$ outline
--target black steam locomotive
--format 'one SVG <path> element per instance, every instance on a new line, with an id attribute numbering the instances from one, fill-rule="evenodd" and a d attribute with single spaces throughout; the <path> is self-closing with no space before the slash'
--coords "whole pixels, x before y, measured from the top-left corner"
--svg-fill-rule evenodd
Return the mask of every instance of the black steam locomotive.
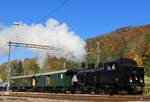
<path id="1" fill-rule="evenodd" d="M 95 92 L 93 93 L 110 94 L 141 94 L 143 93 L 144 83 L 144 68 L 138 67 L 137 68 L 137 63 L 133 60 L 125 58 L 121 58 L 121 59 L 115 61 L 103 63 L 99 64 L 98 67 L 94 66 L 94 64 L 92 64 L 88 65 L 88 68 L 85 68 L 84 64 L 83 66 L 85 70 L 80 71 L 76 74 L 78 82 L 77 83 L 75 86 L 75 89 L 78 90 L 82 90 L 83 93 L 90 93 Z"/>
<path id="2" fill-rule="evenodd" d="M 13 91 L 30 91 L 51 92 L 56 92 L 77 93 L 86 93 L 107 94 L 112 94 L 110 95 L 117 94 L 143 94 L 144 84 L 144 68 L 138 67 L 137 68 L 137 64 L 134 60 L 123 58 L 121 58 L 121 59 L 109 62 L 101 63 L 97 65 L 91 64 L 90 64 L 86 67 L 84 63 L 82 66 L 82 70 L 81 68 L 77 69 L 67 69 L 53 72 L 41 73 L 31 75 L 15 76 L 11 77 L 10 82 L 10 89 Z"/>

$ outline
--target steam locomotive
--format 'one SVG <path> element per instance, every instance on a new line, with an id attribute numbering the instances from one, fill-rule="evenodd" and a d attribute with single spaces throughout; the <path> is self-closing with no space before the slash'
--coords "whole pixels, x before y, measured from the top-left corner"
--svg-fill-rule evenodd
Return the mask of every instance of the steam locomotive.
<path id="1" fill-rule="evenodd" d="M 87 66 L 84 64 L 82 64 L 82 68 L 76 69 L 68 69 L 52 72 L 35 74 L 31 75 L 17 76 L 11 77 L 10 82 L 10 87 L 12 91 L 29 91 L 50 92 L 55 92 L 76 93 L 86 93 L 107 94 L 111 94 L 109 95 L 118 94 L 143 94 L 144 82 L 144 68 L 138 67 L 137 68 L 137 63 L 133 60 L 125 58 L 122 58 L 117 60 L 109 62 L 101 63 L 97 64 L 99 65 L 90 64 Z"/>
<path id="2" fill-rule="evenodd" d="M 109 94 L 141 94 L 143 93 L 144 83 L 144 68 L 137 67 L 137 63 L 134 60 L 122 58 L 116 61 L 108 62 L 99 65 L 98 68 L 94 68 L 96 67 L 92 64 L 89 68 L 91 68 L 86 70 L 81 71 L 76 74 L 78 79 L 78 85 L 82 90 L 82 92 L 91 92 Z"/>

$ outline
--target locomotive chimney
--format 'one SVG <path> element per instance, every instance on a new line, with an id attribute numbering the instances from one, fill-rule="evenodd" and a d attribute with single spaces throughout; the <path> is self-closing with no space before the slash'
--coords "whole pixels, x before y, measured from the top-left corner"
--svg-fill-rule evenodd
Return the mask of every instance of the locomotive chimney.
<path id="1" fill-rule="evenodd" d="M 85 63 L 82 63 L 81 65 L 83 70 L 85 70 Z"/>

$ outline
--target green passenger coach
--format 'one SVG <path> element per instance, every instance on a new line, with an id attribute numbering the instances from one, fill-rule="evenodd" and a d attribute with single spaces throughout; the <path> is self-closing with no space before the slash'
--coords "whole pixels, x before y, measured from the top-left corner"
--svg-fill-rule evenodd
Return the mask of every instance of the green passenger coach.
<path id="1" fill-rule="evenodd" d="M 52 72 L 42 73 L 30 75 L 18 76 L 11 77 L 10 85 L 13 92 L 14 91 L 36 91 L 51 92 L 55 92 L 59 91 L 66 92 L 70 91 L 72 86 L 71 82 L 73 75 L 77 73 L 79 71 L 76 69 L 65 69 L 67 70 L 63 70 Z"/>

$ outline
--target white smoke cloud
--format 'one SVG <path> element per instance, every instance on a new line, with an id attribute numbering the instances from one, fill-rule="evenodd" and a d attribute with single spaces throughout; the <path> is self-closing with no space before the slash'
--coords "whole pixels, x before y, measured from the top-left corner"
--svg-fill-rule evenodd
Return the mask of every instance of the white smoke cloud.
<path id="1" fill-rule="evenodd" d="M 42 50 L 30 49 L 30 50 L 39 52 L 39 61 L 38 61 L 40 65 L 42 64 L 47 55 L 47 54 L 52 57 L 61 58 L 66 58 L 67 60 L 71 60 L 78 63 L 79 62 L 83 61 L 86 54 L 86 52 L 85 48 L 86 44 L 84 40 L 82 40 L 79 36 L 75 35 L 75 33 L 71 31 L 69 31 L 68 25 L 64 23 L 60 24 L 57 20 L 53 19 L 49 19 L 45 24 L 36 24 L 28 25 L 24 23 L 23 22 L 20 26 L 16 27 L 13 25 L 8 27 L 4 27 L 4 28 L 0 30 L 0 55 L 2 55 L 8 53 L 8 47 L 6 47 L 6 42 L 12 41 L 17 42 L 27 43 L 45 45 L 52 46 L 59 50 Z M 17 31 L 18 33 L 18 39 L 17 36 Z"/>

